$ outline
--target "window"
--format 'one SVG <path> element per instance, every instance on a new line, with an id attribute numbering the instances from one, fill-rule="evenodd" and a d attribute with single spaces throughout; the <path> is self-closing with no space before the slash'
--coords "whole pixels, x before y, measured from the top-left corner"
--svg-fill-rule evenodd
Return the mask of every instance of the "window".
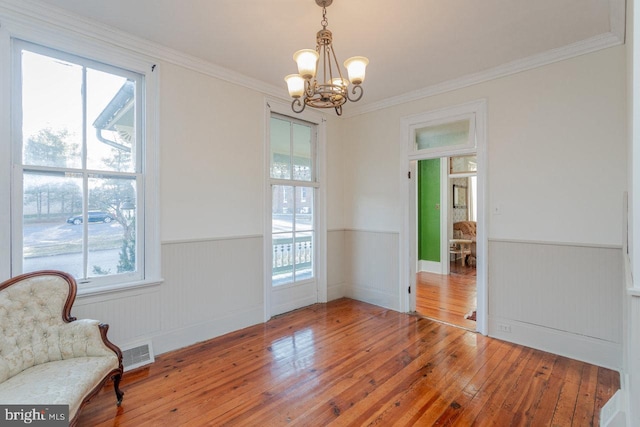
<path id="1" fill-rule="evenodd" d="M 315 130 L 314 125 L 280 115 L 272 114 L 270 121 L 270 179 L 272 195 L 272 285 L 276 286 L 293 283 L 314 278 L 314 245 L 316 229 L 314 215 L 314 191 L 318 186 L 315 170 Z"/>
<path id="2" fill-rule="evenodd" d="M 154 173 L 147 173 L 145 150 L 153 156 L 152 144 L 145 144 L 145 75 L 26 42 L 13 40 L 14 76 L 12 135 L 14 143 L 12 159 L 14 173 L 12 185 L 12 274 L 52 268 L 69 272 L 77 279 L 80 289 L 98 286 L 130 284 L 151 279 L 158 267 L 149 265 L 158 252 L 155 241 L 145 234 L 154 228 L 155 220 L 146 221 L 145 204 L 155 187 Z"/>

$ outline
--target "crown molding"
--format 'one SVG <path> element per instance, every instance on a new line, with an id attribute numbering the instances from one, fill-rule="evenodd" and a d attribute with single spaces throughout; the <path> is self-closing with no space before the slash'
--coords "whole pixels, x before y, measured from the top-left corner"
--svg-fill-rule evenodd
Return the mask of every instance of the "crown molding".
<path id="1" fill-rule="evenodd" d="M 54 6 L 42 3 L 36 0 L 0 0 L 0 19 L 39 31 L 43 30 L 53 30 L 82 37 L 115 46 L 121 49 L 151 57 L 157 60 L 168 62 L 206 75 L 280 99 L 289 100 L 284 96 L 282 88 L 274 86 L 187 54 L 130 34 Z"/>
<path id="2" fill-rule="evenodd" d="M 184 53 L 113 28 L 59 8 L 33 0 L 0 0 L 0 19 L 38 30 L 47 29 L 72 34 L 118 47 L 125 50 L 177 65 L 284 101 L 291 101 L 280 87 L 274 86 Z M 450 80 L 376 102 L 351 106 L 340 118 L 349 118 L 478 84 L 611 47 L 623 44 L 625 35 L 625 0 L 609 0 L 611 31 L 600 35 L 565 46 L 517 60 L 477 73 Z"/>
<path id="3" fill-rule="evenodd" d="M 625 43 L 622 29 L 622 37 L 612 32 L 606 33 L 568 45 L 507 63 L 482 72 L 476 73 L 450 80 L 415 91 L 406 93 L 377 102 L 351 107 L 342 117 L 347 118 L 368 113 L 444 93 L 460 89 L 543 66 Z"/>

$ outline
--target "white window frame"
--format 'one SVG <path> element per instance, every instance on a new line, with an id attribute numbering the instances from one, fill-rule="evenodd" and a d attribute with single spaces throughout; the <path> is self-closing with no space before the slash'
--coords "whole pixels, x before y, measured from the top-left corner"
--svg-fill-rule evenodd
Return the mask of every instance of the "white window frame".
<path id="1" fill-rule="evenodd" d="M 298 181 L 270 179 L 270 122 L 272 113 L 305 121 L 317 126 L 315 157 L 315 180 L 302 182 L 302 186 L 315 188 L 314 200 L 315 230 L 314 270 L 317 293 L 317 301 L 322 303 L 327 302 L 328 297 L 327 284 L 327 262 L 326 187 L 325 183 L 326 169 L 326 119 L 319 113 L 312 111 L 305 111 L 299 114 L 292 113 L 290 103 L 285 103 L 280 100 L 265 98 L 265 120 L 264 124 L 265 146 L 264 157 L 265 161 L 264 184 L 264 251 L 264 321 L 271 319 L 272 266 L 272 218 L 271 214 L 272 192 L 271 187 L 273 183 L 285 185 L 297 185 Z"/>
<path id="2" fill-rule="evenodd" d="M 455 107 L 450 109 L 439 111 L 429 115 L 422 114 L 410 117 L 411 123 L 406 125 L 409 133 L 408 148 L 408 154 L 411 159 L 420 159 L 427 155 L 431 155 L 435 157 L 443 157 L 452 153 L 460 153 L 471 152 L 476 149 L 477 145 L 476 136 L 476 115 L 475 111 L 470 111 L 465 107 Z M 418 149 L 416 142 L 416 131 L 423 128 L 451 123 L 459 121 L 468 121 L 469 125 L 468 140 L 463 144 L 458 144 L 451 146 L 435 147 L 423 149 Z"/>
<path id="3" fill-rule="evenodd" d="M 143 114 L 141 127 L 144 140 L 141 170 L 140 190 L 144 191 L 144 212 L 138 211 L 139 226 L 144 228 L 144 257 L 138 260 L 140 270 L 144 272 L 142 277 L 118 282 L 98 280 L 78 284 L 78 296 L 101 294 L 136 287 L 156 285 L 162 282 L 160 264 L 159 195 L 159 150 L 157 138 L 157 123 L 158 109 L 157 100 L 159 69 L 152 59 L 112 45 L 107 42 L 87 37 L 40 22 L 32 22 L 28 19 L 14 20 L 9 17 L 3 17 L 0 28 L 0 134 L 0 197 L 11 202 L 0 205 L 0 275 L 5 278 L 20 274 L 12 268 L 13 247 L 12 236 L 22 232 L 21 221 L 11 221 L 20 210 L 15 205 L 23 200 L 16 201 L 12 196 L 15 174 L 12 170 L 12 158 L 19 155 L 15 150 L 22 142 L 14 143 L 21 135 L 13 135 L 12 122 L 17 116 L 11 103 L 13 91 L 22 89 L 14 82 L 13 45 L 15 39 L 133 72 L 142 75 L 143 83 L 139 91 Z"/>

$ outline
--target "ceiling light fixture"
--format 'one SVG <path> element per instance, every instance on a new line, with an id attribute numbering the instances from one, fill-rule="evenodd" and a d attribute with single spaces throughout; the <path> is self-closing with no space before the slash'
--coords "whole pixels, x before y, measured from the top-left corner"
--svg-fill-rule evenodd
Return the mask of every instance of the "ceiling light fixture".
<path id="1" fill-rule="evenodd" d="M 307 105 L 316 108 L 334 108 L 339 117 L 342 113 L 342 106 L 346 101 L 357 102 L 362 98 L 363 92 L 362 84 L 365 77 L 365 69 L 369 62 L 367 58 L 360 56 L 349 58 L 343 64 L 347 68 L 349 81 L 343 78 L 332 44 L 332 33 L 327 28 L 326 8 L 332 4 L 333 0 L 315 0 L 317 5 L 322 7 L 323 13 L 321 24 L 323 28 L 317 34 L 317 42 L 315 51 L 311 49 L 298 50 L 292 57 L 298 66 L 298 74 L 292 74 L 285 77 L 290 96 L 294 98 L 292 102 L 292 110 L 297 113 L 301 113 Z M 321 62 L 322 80 L 317 75 L 317 71 Z M 349 82 L 354 86 L 349 93 Z"/>

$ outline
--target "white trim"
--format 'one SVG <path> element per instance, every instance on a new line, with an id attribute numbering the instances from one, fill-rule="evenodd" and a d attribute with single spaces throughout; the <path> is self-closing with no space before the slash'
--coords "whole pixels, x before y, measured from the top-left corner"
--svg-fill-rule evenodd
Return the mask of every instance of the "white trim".
<path id="1" fill-rule="evenodd" d="M 271 222 L 271 185 L 273 181 L 269 177 L 270 161 L 269 142 L 271 113 L 275 113 L 289 117 L 295 120 L 302 120 L 316 125 L 317 131 L 316 140 L 315 169 L 316 183 L 307 182 L 303 185 L 317 188 L 314 202 L 315 220 L 315 269 L 316 295 L 313 302 L 327 302 L 328 297 L 327 280 L 327 228 L 326 187 L 325 183 L 326 169 L 326 121 L 323 115 L 314 110 L 310 111 L 306 110 L 294 116 L 290 103 L 286 103 L 281 100 L 265 97 L 264 146 L 264 169 L 263 173 L 264 181 L 264 196 L 263 200 L 264 220 L 264 238 L 263 242 L 264 254 L 263 270 L 264 274 L 264 322 L 268 321 L 273 316 L 272 295 L 271 270 L 272 266 L 270 254 L 272 253 Z M 306 304 L 309 300 L 304 299 L 297 301 Z M 293 181 L 287 181 L 290 185 Z"/>
<path id="2" fill-rule="evenodd" d="M 483 71 L 429 86 L 425 88 L 399 95 L 376 102 L 352 106 L 343 114 L 342 118 L 348 118 L 407 103 L 471 86 L 547 65 L 622 44 L 625 40 L 620 35 L 619 25 L 616 23 L 616 33 L 610 32 L 599 35 L 565 46 L 520 59 Z M 615 22 L 621 22 L 617 18 Z"/>
<path id="3" fill-rule="evenodd" d="M 620 370 L 622 361 L 622 348 L 621 344 L 586 336 L 514 320 L 497 317 L 491 317 L 489 325 L 489 336 L 513 343 L 530 347 L 600 366 L 615 370 Z M 497 324 L 504 325 L 510 327 L 510 332 L 500 331 Z"/>
<path id="4" fill-rule="evenodd" d="M 167 331 L 152 337 L 153 346 L 157 356 L 158 355 L 181 348 L 235 331 L 264 322 L 260 317 L 261 306 L 251 306 L 241 311 L 237 311 L 231 314 L 210 319 L 204 322 L 189 325 L 185 327 Z"/>
<path id="5" fill-rule="evenodd" d="M 395 310 L 398 306 L 397 295 L 392 294 L 369 288 L 362 287 L 351 283 L 346 286 L 345 297 L 353 299 L 393 310 Z M 404 287 L 403 298 L 406 293 L 408 288 Z"/>
<path id="6" fill-rule="evenodd" d="M 31 0 L 3 0 L 0 10 L 0 25 L 4 25 L 6 19 L 16 25 L 27 25 L 57 31 L 72 32 L 86 38 L 91 38 L 132 52 L 146 55 L 244 87 L 284 101 L 289 100 L 285 88 L 268 84 L 206 61 L 196 57 L 132 35 L 57 7 Z M 561 47 L 520 59 L 483 71 L 443 82 L 376 102 L 350 106 L 340 118 L 347 118 L 410 102 L 492 80 L 614 46 L 624 43 L 625 23 L 625 0 L 610 0 L 610 23 L 611 31 Z"/>
<path id="7" fill-rule="evenodd" d="M 452 107 L 454 108 L 438 111 L 433 114 L 417 115 L 418 118 L 414 124 L 410 125 L 409 152 L 410 159 L 421 159 L 426 155 L 433 157 L 442 153 L 449 153 L 453 151 L 466 151 L 475 149 L 475 114 L 472 112 L 461 112 L 467 109 L 465 108 Z M 445 146 L 421 149 L 417 148 L 416 139 L 416 131 L 422 128 L 441 125 L 461 121 L 468 121 L 469 125 L 468 130 L 467 142 L 464 144 L 458 144 L 454 146 Z M 419 117 L 423 117 L 427 120 L 420 120 Z"/>
<path id="8" fill-rule="evenodd" d="M 0 60 L 0 141 L 4 141 L 0 146 L 0 200 L 7 201 L 11 199 L 11 178 L 12 174 L 11 163 L 11 110 L 11 74 L 12 60 Z M 0 203 L 0 242 L 11 242 L 11 203 Z M 7 278 L 11 276 L 11 254 L 10 245 L 3 243 L 0 247 L 0 277 Z M 3 25 L 0 29 L 0 58 L 12 58 L 10 35 Z"/>
<path id="9" fill-rule="evenodd" d="M 621 420 L 626 420 L 626 414 L 624 408 L 627 407 L 626 404 L 628 396 L 624 389 L 619 389 L 602 407 L 600 411 L 600 427 L 609 427 L 630 425 Z M 621 379 L 622 381 L 622 374 Z"/>
<path id="10" fill-rule="evenodd" d="M 254 235 L 238 235 L 234 236 L 214 237 L 201 238 L 181 239 L 161 241 L 161 245 L 165 245 L 179 244 L 209 242 L 216 241 L 241 240 L 244 239 L 262 239 L 264 235 L 260 234 Z"/>
<path id="11" fill-rule="evenodd" d="M 452 236 L 449 235 L 449 224 L 451 224 L 452 210 L 449 209 L 449 200 L 452 200 L 451 195 L 449 191 L 450 187 L 449 168 L 449 157 L 440 157 L 440 237 L 440 253 L 441 267 L 440 274 L 447 275 L 450 273 L 450 263 L 449 240 Z"/>
<path id="12" fill-rule="evenodd" d="M 93 36 L 91 32 L 77 34 L 65 27 L 57 26 L 46 21 L 42 13 L 36 16 L 24 16 L 14 13 L 7 14 L 7 10 L 13 10 L 12 2 L 4 2 L 0 7 L 0 67 L 2 102 L 0 109 L 0 122 L 7 141 L 12 141 L 11 122 L 16 116 L 12 113 L 11 98 L 13 57 L 11 40 L 15 39 L 38 45 L 139 74 L 145 80 L 142 86 L 145 112 L 141 128 L 144 138 L 144 148 L 142 169 L 144 184 L 144 208 L 139 207 L 139 215 L 144 216 L 144 233 L 145 257 L 139 268 L 145 276 L 130 283 L 133 287 L 152 285 L 162 282 L 161 273 L 160 231 L 159 226 L 159 168 L 158 117 L 159 103 L 158 96 L 160 67 L 156 66 L 153 60 L 140 54 L 134 54 L 128 49 L 114 46 L 110 39 L 100 40 Z M 0 210 L 0 218 L 6 218 L 0 229 L 1 242 L 6 242 L 0 252 L 0 271 L 6 278 L 11 275 L 11 259 L 9 242 L 11 241 L 11 208 L 7 202 Z M 12 176 L 18 173 L 7 166 L 0 176 L 0 196 L 6 195 L 5 200 L 11 200 Z M 5 144 L 0 152 L 0 163 L 7 165 L 11 165 L 12 144 Z M 106 284 L 103 291 L 99 291 L 97 285 L 78 292 L 87 293 L 94 289 L 98 292 L 110 292 L 127 287 L 120 284 Z M 12 204 L 16 206 L 22 201 L 15 199 Z M 22 254 L 13 254 L 16 258 Z"/>
<path id="13" fill-rule="evenodd" d="M 140 53 L 219 79 L 268 95 L 285 100 L 287 95 L 285 86 L 281 87 L 273 86 L 193 56 L 144 39 L 54 6 L 29 0 L 3 0 L 0 10 L 0 21 L 10 20 L 15 25 L 35 25 L 47 30 L 59 31 L 63 30 L 68 33 L 74 33 L 84 38 L 90 38 L 109 44 L 136 54 Z"/>
<path id="14" fill-rule="evenodd" d="M 495 238 L 491 238 L 487 240 L 491 242 L 518 243 L 548 245 L 579 247 L 591 248 L 608 249 L 615 249 L 620 250 L 624 248 L 620 245 L 595 244 L 587 243 L 568 242 L 548 241 L 528 240 Z"/>
<path id="15" fill-rule="evenodd" d="M 442 267 L 443 263 L 442 262 L 438 262 L 425 260 L 419 260 L 418 263 L 418 271 L 421 272 L 428 272 L 438 274 L 444 274 L 442 271 Z"/>
<path id="16" fill-rule="evenodd" d="M 477 331 L 484 335 L 488 333 L 487 321 L 488 317 L 488 283 L 487 272 L 488 268 L 487 249 L 487 217 L 485 200 L 487 184 L 488 168 L 486 152 L 487 148 L 486 129 L 486 100 L 480 100 L 419 114 L 403 117 L 401 121 L 400 152 L 401 170 L 400 181 L 400 199 L 402 222 L 399 245 L 399 293 L 400 311 L 410 312 L 415 310 L 415 295 L 406 293 L 406 284 L 411 282 L 412 266 L 416 257 L 414 247 L 415 240 L 411 237 L 414 227 L 415 213 L 411 199 L 414 192 L 415 183 L 406 183 L 406 167 L 421 159 L 436 158 L 472 153 L 476 153 L 478 164 L 478 186 L 477 190 L 478 208 L 476 249 L 478 256 L 476 283 L 477 283 Z M 449 147 L 448 151 L 433 153 L 428 152 L 412 155 L 410 150 L 411 144 L 411 127 L 423 123 L 427 123 L 437 120 L 446 119 L 447 115 L 454 117 L 470 112 L 475 115 L 476 149 Z"/>

